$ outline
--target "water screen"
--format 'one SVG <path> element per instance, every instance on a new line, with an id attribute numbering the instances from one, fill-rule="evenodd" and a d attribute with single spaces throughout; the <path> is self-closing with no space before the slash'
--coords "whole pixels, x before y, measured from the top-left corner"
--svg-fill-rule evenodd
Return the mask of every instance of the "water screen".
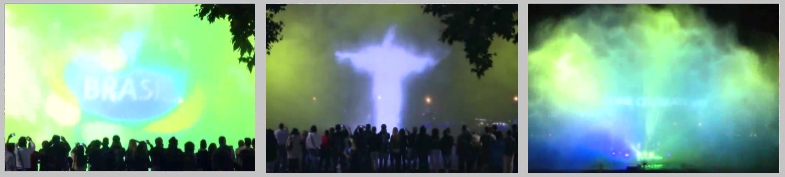
<path id="1" fill-rule="evenodd" d="M 84 142 L 119 135 L 125 144 L 129 139 L 152 140 L 157 137 L 168 138 L 174 136 L 182 142 L 206 139 L 210 142 L 216 142 L 219 136 L 226 136 L 230 143 L 245 137 L 253 137 L 255 127 L 255 75 L 237 61 L 239 53 L 233 52 L 228 21 L 218 20 L 211 24 L 194 16 L 197 9 L 193 4 L 171 5 L 58 5 L 37 4 L 33 5 L 6 5 L 5 42 L 5 135 L 14 133 L 18 136 L 30 136 L 37 144 L 57 134 L 66 137 L 69 142 Z"/>
<path id="2" fill-rule="evenodd" d="M 721 168 L 748 169 L 777 162 L 761 160 L 778 152 L 778 81 L 778 48 L 776 35 L 755 40 L 756 47 L 742 45 L 733 28 L 713 23 L 700 9 L 687 6 L 669 6 L 658 8 L 642 5 L 625 6 L 598 6 L 588 7 L 560 21 L 547 21 L 537 26 L 536 42 L 530 42 L 528 66 L 529 78 L 529 136 L 530 158 L 539 163 L 530 163 L 530 168 L 586 170 L 596 168 L 598 163 L 619 168 L 644 162 L 671 165 L 690 164 L 712 169 Z"/>

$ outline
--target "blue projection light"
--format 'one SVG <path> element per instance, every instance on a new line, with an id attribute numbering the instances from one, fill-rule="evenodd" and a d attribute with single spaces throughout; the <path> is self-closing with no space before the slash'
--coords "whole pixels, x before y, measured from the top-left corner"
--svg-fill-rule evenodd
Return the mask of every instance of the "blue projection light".
<path id="1" fill-rule="evenodd" d="M 369 74 L 372 79 L 372 88 L 371 97 L 374 101 L 374 111 L 373 124 L 378 126 L 385 123 L 388 127 L 400 127 L 400 123 L 403 104 L 404 92 L 404 78 L 412 74 L 418 73 L 436 64 L 437 60 L 429 56 L 417 56 L 404 49 L 404 47 L 393 43 L 396 37 L 394 27 L 390 27 L 387 31 L 382 44 L 370 45 L 366 46 L 355 52 L 335 51 L 336 59 L 340 62 L 344 62 L 348 60 L 354 68 Z"/>

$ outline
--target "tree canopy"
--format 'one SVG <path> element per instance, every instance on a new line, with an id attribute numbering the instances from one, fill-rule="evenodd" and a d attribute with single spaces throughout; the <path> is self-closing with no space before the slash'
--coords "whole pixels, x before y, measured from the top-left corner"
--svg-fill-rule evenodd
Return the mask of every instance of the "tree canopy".
<path id="1" fill-rule="evenodd" d="M 451 45 L 455 42 L 462 42 L 465 44 L 464 51 L 468 60 L 472 66 L 471 72 L 476 73 L 478 78 L 481 78 L 488 69 L 492 67 L 493 63 L 493 58 L 496 54 L 488 51 L 495 36 L 498 36 L 505 40 L 510 41 L 517 45 L 518 40 L 517 27 L 517 15 L 518 8 L 516 4 L 506 5 L 463 4 L 459 5 L 453 5 L 435 4 L 433 5 L 422 5 L 425 14 L 430 14 L 438 18 L 447 26 L 441 33 L 440 41 Z"/>
<path id="2" fill-rule="evenodd" d="M 255 36 L 255 4 L 201 4 L 197 6 L 197 13 L 193 15 L 203 20 L 206 20 L 211 24 L 217 20 L 221 20 L 225 19 L 229 21 L 230 25 L 230 31 L 233 36 L 231 40 L 233 45 L 233 50 L 241 52 L 238 61 L 241 63 L 246 63 L 247 68 L 252 71 L 255 64 L 255 50 L 253 45 L 249 39 L 251 36 Z M 268 38 L 268 49 L 269 47 L 269 36 Z"/>
<path id="3" fill-rule="evenodd" d="M 465 44 L 464 50 L 467 58 L 472 66 L 471 72 L 476 73 L 477 77 L 481 78 L 487 70 L 493 66 L 493 58 L 496 54 L 488 51 L 495 36 L 498 36 L 517 45 L 517 13 L 518 9 L 517 4 L 501 5 L 468 4 L 452 5 L 435 4 L 437 5 L 421 5 L 423 12 L 438 18 L 447 26 L 443 31 L 439 40 L 450 45 L 457 41 Z M 229 19 L 231 26 L 233 48 L 241 53 L 239 61 L 246 64 L 250 72 L 254 68 L 255 60 L 254 46 L 250 44 L 248 37 L 254 34 L 254 5 L 212 4 L 200 4 L 196 16 L 203 20 L 206 18 L 211 23 L 218 19 Z M 284 22 L 273 20 L 275 15 L 285 10 L 286 5 L 280 4 L 266 4 L 266 54 L 270 54 L 273 44 L 283 39 L 282 33 Z"/>

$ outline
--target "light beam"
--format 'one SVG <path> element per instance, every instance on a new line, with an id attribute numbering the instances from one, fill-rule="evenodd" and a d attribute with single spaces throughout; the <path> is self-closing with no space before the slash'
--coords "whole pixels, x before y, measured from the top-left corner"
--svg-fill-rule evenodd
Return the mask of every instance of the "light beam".
<path id="1" fill-rule="evenodd" d="M 385 124 L 391 127 L 396 127 L 400 126 L 401 115 L 404 93 L 403 89 L 405 77 L 422 71 L 436 64 L 436 60 L 433 57 L 416 55 L 404 49 L 404 47 L 394 43 L 396 37 L 394 27 L 390 27 L 387 32 L 382 43 L 363 47 L 359 50 L 351 52 L 343 51 L 335 51 L 336 59 L 340 62 L 349 61 L 353 67 L 362 71 L 370 75 L 372 79 L 372 90 L 370 98 L 374 98 L 374 116 L 372 121 L 374 125 L 378 125 Z"/>

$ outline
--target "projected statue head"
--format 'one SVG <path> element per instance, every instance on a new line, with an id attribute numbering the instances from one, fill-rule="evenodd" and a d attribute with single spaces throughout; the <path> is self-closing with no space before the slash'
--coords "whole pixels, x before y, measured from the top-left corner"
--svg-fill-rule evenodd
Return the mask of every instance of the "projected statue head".
<path id="1" fill-rule="evenodd" d="M 346 51 L 336 51 L 335 54 L 338 61 L 349 61 L 353 67 L 370 75 L 372 79 L 372 89 L 371 96 L 374 100 L 374 112 L 373 123 L 376 125 L 386 124 L 388 126 L 400 126 L 400 122 L 404 93 L 403 89 L 405 77 L 422 71 L 434 65 L 436 61 L 433 57 L 416 55 L 406 50 L 401 46 L 394 43 L 396 38 L 394 27 L 390 27 L 387 32 L 382 43 L 380 44 L 365 46 L 358 50 L 350 52 Z"/>

